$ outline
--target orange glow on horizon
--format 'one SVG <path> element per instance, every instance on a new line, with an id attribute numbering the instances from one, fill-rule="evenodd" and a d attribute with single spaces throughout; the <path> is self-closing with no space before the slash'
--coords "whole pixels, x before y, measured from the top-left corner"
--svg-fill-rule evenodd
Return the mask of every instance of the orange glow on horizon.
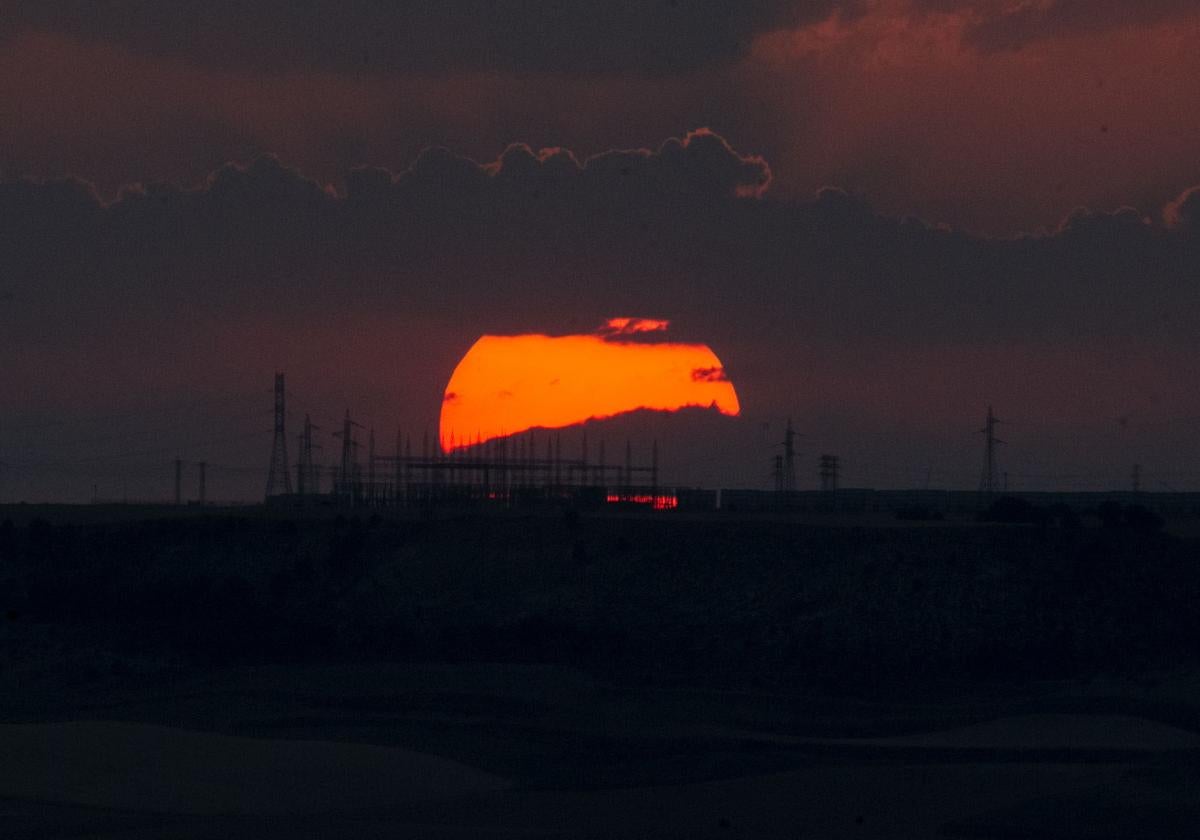
<path id="1" fill-rule="evenodd" d="M 444 394 L 439 427 L 442 449 L 448 450 L 536 428 L 561 428 L 643 409 L 674 411 L 688 407 L 713 408 L 728 416 L 740 414 L 739 400 L 719 358 L 705 344 L 651 343 L 614 340 L 613 336 L 664 331 L 668 322 L 648 319 L 611 319 L 598 334 L 551 336 L 536 334 L 512 336 L 486 335 L 477 340 L 455 368 Z"/>

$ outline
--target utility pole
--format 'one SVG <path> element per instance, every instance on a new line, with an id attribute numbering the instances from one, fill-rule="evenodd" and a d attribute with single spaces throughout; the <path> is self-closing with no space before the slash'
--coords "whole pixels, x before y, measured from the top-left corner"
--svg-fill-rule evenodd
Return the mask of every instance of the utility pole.
<path id="1" fill-rule="evenodd" d="M 1132 471 L 1132 492 L 1136 494 L 1140 492 L 1141 486 L 1141 464 L 1134 464 Z"/>
<path id="2" fill-rule="evenodd" d="M 658 481 L 659 459 L 659 451 L 657 439 L 654 439 L 652 443 L 651 483 L 652 506 L 657 505 L 658 501 Z"/>
<path id="3" fill-rule="evenodd" d="M 202 508 L 206 505 L 206 475 L 207 463 L 202 461 L 198 463 L 199 475 L 198 498 L 198 505 Z"/>
<path id="4" fill-rule="evenodd" d="M 361 426 L 351 420 L 350 411 L 346 408 L 342 432 L 332 434 L 336 438 L 341 438 L 342 444 L 339 487 L 335 487 L 335 491 L 354 499 L 356 495 L 357 467 L 355 455 L 356 444 L 353 438 L 353 428 Z"/>
<path id="5" fill-rule="evenodd" d="M 174 476 L 174 504 L 178 506 L 182 504 L 182 460 L 177 458 L 174 462 L 175 475 Z"/>
<path id="6" fill-rule="evenodd" d="M 988 496 L 995 492 L 997 483 L 996 462 L 995 455 L 997 446 L 1006 443 L 996 437 L 995 432 L 996 427 L 1001 421 L 995 416 L 992 406 L 989 406 L 985 426 L 986 427 L 978 432 L 986 435 L 984 465 L 980 483 L 980 492 Z"/>
<path id="7" fill-rule="evenodd" d="M 793 493 L 796 489 L 796 471 L 795 467 L 796 449 L 795 442 L 797 435 L 794 429 L 792 420 L 789 416 L 786 422 L 784 440 L 774 446 L 783 446 L 783 455 L 773 455 L 771 473 L 776 494 Z"/>
<path id="8" fill-rule="evenodd" d="M 790 416 L 786 424 L 784 446 L 782 482 L 784 492 L 790 493 L 795 491 L 796 487 L 795 456 L 795 434 Z"/>
<path id="9" fill-rule="evenodd" d="M 604 489 L 607 495 L 608 485 L 608 479 L 606 471 L 606 444 L 603 438 L 599 442 L 598 464 L 598 468 L 599 483 Z"/>
<path id="10" fill-rule="evenodd" d="M 351 491 L 350 486 L 353 480 L 354 468 L 354 459 L 353 455 L 354 445 L 352 433 L 352 423 L 349 410 L 346 408 L 343 429 L 341 436 L 342 442 L 341 465 L 340 470 L 342 478 L 343 492 Z"/>
<path id="11" fill-rule="evenodd" d="M 554 450 L 554 490 L 557 495 L 561 490 L 562 477 L 561 470 L 561 432 L 557 432 L 555 437 Z"/>
<path id="12" fill-rule="evenodd" d="M 624 494 L 627 500 L 632 494 L 632 453 L 630 440 L 627 437 L 625 452 L 625 471 Z"/>
<path id="13" fill-rule="evenodd" d="M 410 464 L 412 457 L 412 446 L 411 435 L 406 435 L 405 440 L 405 463 L 403 471 L 404 495 L 404 504 L 407 505 L 411 497 L 411 469 Z"/>
<path id="14" fill-rule="evenodd" d="M 320 429 L 311 422 L 310 415 L 306 414 L 305 419 L 304 429 L 300 438 L 300 455 L 297 468 L 297 491 L 299 495 L 315 494 L 319 492 L 316 469 L 313 459 L 312 451 L 314 447 L 312 441 L 312 432 Z"/>
<path id="15" fill-rule="evenodd" d="M 825 492 L 833 492 L 838 489 L 840 466 L 838 455 L 822 454 L 819 461 L 819 474 L 821 490 Z"/>
<path id="16" fill-rule="evenodd" d="M 285 380 L 283 372 L 277 372 L 275 376 L 274 397 L 274 434 L 267 486 L 265 495 L 269 497 L 282 494 L 291 494 L 292 490 L 285 428 L 286 411 L 285 400 Z"/>
<path id="17" fill-rule="evenodd" d="M 394 468 L 392 468 L 391 483 L 391 502 L 397 509 L 400 504 L 400 499 L 401 487 L 400 482 L 403 477 L 404 462 L 400 459 L 404 452 L 404 434 L 400 430 L 400 426 L 396 426 L 396 463 Z"/>
<path id="18" fill-rule="evenodd" d="M 368 483 L 367 496 L 370 504 L 374 505 L 376 498 L 375 450 L 375 435 L 373 426 L 369 431 L 368 460 Z"/>

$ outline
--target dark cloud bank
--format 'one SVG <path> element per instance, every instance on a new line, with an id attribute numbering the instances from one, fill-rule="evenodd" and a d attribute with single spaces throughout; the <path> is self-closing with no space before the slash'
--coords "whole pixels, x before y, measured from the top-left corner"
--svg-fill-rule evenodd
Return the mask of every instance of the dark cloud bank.
<path id="1" fill-rule="evenodd" d="M 221 168 L 197 189 L 161 184 L 134 185 L 106 205 L 84 181 L 9 181 L 0 186 L 5 283 L 28 304 L 53 300 L 67 314 L 84 299 L 99 307 L 76 315 L 122 316 L 121 306 L 104 307 L 104 299 L 149 312 L 184 306 L 195 316 L 232 306 L 285 313 L 333 303 L 395 305 L 410 311 L 455 312 L 471 320 L 500 317 L 550 329 L 563 320 L 612 314 L 669 315 L 771 330 L 775 326 L 848 339 L 905 342 L 1116 339 L 1153 334 L 1190 344 L 1196 332 L 1190 306 L 1197 274 L 1197 190 L 1184 191 L 1176 202 L 1147 215 L 1127 207 L 1107 213 L 1078 209 L 1057 230 L 1004 239 L 979 238 L 914 219 L 893 219 L 874 212 L 866 200 L 830 187 L 808 201 L 772 201 L 768 162 L 736 151 L 721 137 L 704 129 L 656 149 L 608 152 L 580 162 L 567 150 L 510 146 L 496 161 L 482 165 L 442 149 L 429 149 L 403 173 L 363 167 L 350 172 L 341 191 L 316 183 L 272 157 Z"/>
<path id="2" fill-rule="evenodd" d="M 882 217 L 863 200 L 829 188 L 808 201 L 773 200 L 767 161 L 735 151 L 721 136 L 702 130 L 653 150 L 615 151 L 580 161 L 563 149 L 537 151 L 515 144 L 489 165 L 430 148 L 403 173 L 364 168 L 349 173 L 339 193 L 270 158 L 223 167 L 196 189 L 154 183 L 130 188 L 107 205 L 83 182 L 7 182 L 0 185 L 0 350 L 12 361 L 0 374 L 5 412 L 58 408 L 76 398 L 113 408 L 105 394 L 150 390 L 185 394 L 266 380 L 277 364 L 330 399 L 368 401 L 379 414 L 419 427 L 435 417 L 443 385 L 457 357 L 482 332 L 591 330 L 611 315 L 672 318 L 675 338 L 705 340 L 718 352 L 752 419 L 795 412 L 888 448 L 900 422 L 915 441 L 900 457 L 919 463 L 949 423 L 972 423 L 987 399 L 1006 404 L 1007 412 L 1069 425 L 1080 413 L 1179 415 L 1200 411 L 1190 396 L 1200 325 L 1200 192 L 1188 192 L 1162 211 L 1076 212 L 1057 230 L 1003 240 L 974 237 L 914 220 Z M 1025 458 L 1055 451 L 1055 440 L 1026 432 Z M 1070 456 L 1124 466 L 1129 453 L 1112 449 Z"/>

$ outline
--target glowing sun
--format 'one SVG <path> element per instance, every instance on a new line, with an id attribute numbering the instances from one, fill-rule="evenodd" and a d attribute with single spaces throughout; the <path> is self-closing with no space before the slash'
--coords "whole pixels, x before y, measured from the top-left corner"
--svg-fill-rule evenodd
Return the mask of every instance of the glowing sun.
<path id="1" fill-rule="evenodd" d="M 476 341 L 457 365 L 444 392 L 439 428 L 443 450 L 513 434 L 532 428 L 560 428 L 642 409 L 673 411 L 690 407 L 713 408 L 732 417 L 741 412 L 737 395 L 718 358 L 707 345 L 628 340 L 633 336 L 665 332 L 667 321 L 631 318 L 613 318 L 594 334 L 555 336 L 533 334 L 510 336 L 484 335 Z"/>

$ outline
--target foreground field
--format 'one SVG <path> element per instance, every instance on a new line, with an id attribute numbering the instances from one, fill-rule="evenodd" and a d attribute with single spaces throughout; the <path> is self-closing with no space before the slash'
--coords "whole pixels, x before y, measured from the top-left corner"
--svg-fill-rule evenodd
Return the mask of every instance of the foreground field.
<path id="1" fill-rule="evenodd" d="M 772 521 L 593 518 L 557 515 L 438 521 L 311 521 L 244 517 L 116 523 L 25 522 L 1 535 L 0 732 L 0 829 L 4 837 L 971 837 L 1190 837 L 1200 817 L 1200 669 L 1196 669 L 1193 546 L 1175 538 L 1118 531 L 967 527 L 858 529 Z"/>
<path id="2" fill-rule="evenodd" d="M 426 666 L 373 664 L 241 667 L 183 676 L 107 681 L 84 692 L 46 684 L 34 699 L 44 720 L 67 722 L 1 724 L 0 821 L 6 837 L 490 837 L 1024 837 L 1053 838 L 1190 837 L 1200 814 L 1197 732 L 1154 719 L 1196 697 L 1197 680 L 1181 674 L 1153 685 L 1120 682 L 1026 685 L 1020 690 L 929 698 L 921 702 L 618 687 L 551 666 L 482 665 Z M 9 709 L 8 720 L 30 717 Z"/>

